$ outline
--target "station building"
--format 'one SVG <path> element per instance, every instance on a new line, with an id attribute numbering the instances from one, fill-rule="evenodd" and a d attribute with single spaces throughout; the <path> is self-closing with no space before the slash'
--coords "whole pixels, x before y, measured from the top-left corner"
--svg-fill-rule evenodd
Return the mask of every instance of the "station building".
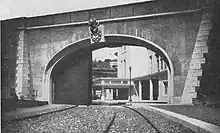
<path id="1" fill-rule="evenodd" d="M 140 100 L 151 100 L 164 101 L 168 101 L 167 94 L 168 96 L 168 77 L 167 66 L 163 59 L 155 53 L 147 48 L 134 46 L 121 46 L 123 47 L 119 47 L 118 54 L 118 78 L 130 79 L 130 72 L 129 67 L 131 67 L 131 72 L 132 84 L 134 84 L 134 87 L 132 87 L 131 96 L 133 101 Z"/>
<path id="2" fill-rule="evenodd" d="M 117 58 L 117 64 L 114 60 L 114 65 L 117 65 L 117 77 L 113 77 L 110 75 L 103 77 L 96 78 L 93 82 L 93 97 L 97 97 L 102 100 L 129 100 L 130 98 L 134 101 L 144 101 L 142 100 L 168 102 L 168 75 L 167 66 L 163 59 L 154 52 L 148 49 L 143 47 L 133 46 L 125 46 L 118 47 Z M 129 82 L 131 77 L 131 83 Z M 130 66 L 131 72 L 129 69 Z"/>

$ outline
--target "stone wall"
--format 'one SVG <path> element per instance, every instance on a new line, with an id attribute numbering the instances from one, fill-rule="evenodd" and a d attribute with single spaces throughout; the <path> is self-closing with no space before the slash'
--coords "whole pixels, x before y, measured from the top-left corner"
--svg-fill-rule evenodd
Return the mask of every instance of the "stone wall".
<path id="1" fill-rule="evenodd" d="M 16 78 L 16 67 L 17 53 L 17 49 L 19 37 L 19 32 L 17 29 L 17 27 L 23 26 L 22 19 L 11 19 L 13 20 L 9 20 L 3 21 L 1 23 L 1 91 L 2 97 L 3 99 L 7 99 L 11 97 L 10 94 L 10 93 L 14 87 L 15 90 L 16 86 L 16 82 L 15 84 Z"/>
<path id="2" fill-rule="evenodd" d="M 220 20 L 219 19 L 220 13 L 219 9 L 215 8 L 208 8 L 203 11 L 202 21 L 201 19 L 201 21 L 199 31 L 197 37 L 197 39 L 193 53 L 192 59 L 191 61 L 189 70 L 182 97 L 182 103 L 184 103 L 204 104 L 204 105 L 216 102 L 216 101 L 220 101 L 219 94 L 220 96 L 220 65 L 219 60 L 218 58 L 220 54 L 219 49 L 220 51 L 219 43 L 220 45 L 219 34 L 220 28 L 219 24 Z"/>
<path id="3" fill-rule="evenodd" d="M 105 30 L 105 34 L 125 34 L 139 37 L 144 38 L 153 42 L 163 48 L 168 54 L 173 62 L 174 68 L 175 79 L 174 80 L 174 96 L 181 96 L 183 91 L 185 81 L 189 67 L 189 63 L 191 59 L 193 47 L 194 47 L 197 33 L 201 16 L 200 11 L 199 13 L 195 13 L 179 15 L 175 15 L 160 17 L 153 18 L 144 20 L 139 20 L 123 22 L 117 22 L 108 23 L 104 24 Z M 83 39 L 89 36 L 88 30 L 88 26 L 67 26 L 69 27 L 46 28 L 47 29 L 28 30 L 26 33 L 30 52 L 32 76 L 33 88 L 39 92 L 38 96 L 41 97 L 42 89 L 42 83 L 43 73 L 48 62 L 52 57 L 54 55 L 62 49 L 66 47 L 70 44 L 75 42 L 78 40 Z M 74 49 L 74 44 L 71 48 Z M 153 47 L 148 47 L 151 49 Z"/>
<path id="4" fill-rule="evenodd" d="M 214 12 L 210 19 L 209 23 L 212 23 L 212 29 L 210 29 L 209 36 L 207 39 L 208 53 L 206 54 L 204 54 L 205 60 L 206 58 L 205 62 L 202 67 L 203 69 L 203 73 L 201 77 L 200 78 L 200 88 L 197 90 L 198 92 L 196 100 L 198 100 L 200 104 L 206 104 L 204 105 L 215 104 L 217 101 L 219 104 L 220 100 L 220 58 L 219 60 L 220 54 L 220 10 L 219 8 L 215 8 L 215 9 L 210 11 L 210 12 Z M 220 4 L 217 4 L 219 5 L 215 7 L 219 7 Z"/>
<path id="5" fill-rule="evenodd" d="M 212 28 L 212 21 L 211 23 L 212 14 L 211 9 L 205 9 L 203 13 L 202 19 L 200 23 L 199 32 L 198 32 L 196 41 L 195 46 L 193 50 L 192 59 L 191 59 L 189 68 L 186 81 L 184 87 L 184 91 L 182 97 L 182 103 L 192 103 L 192 98 L 196 98 L 197 96 L 197 92 L 200 88 L 201 87 L 200 78 L 204 73 L 204 71 L 202 67 L 205 63 L 206 61 L 206 57 L 203 56 L 207 54 L 208 54 L 208 44 L 207 46 L 209 35 L 210 37 L 210 31 Z"/>
<path id="6" fill-rule="evenodd" d="M 4 71 L 3 75 L 8 78 L 5 78 L 2 87 L 7 91 L 11 88 L 16 86 L 15 80 L 15 73 L 18 73 L 17 83 L 23 84 L 19 80 L 20 76 L 16 69 L 16 62 L 17 58 L 16 55 L 21 58 L 20 54 L 16 51 L 20 48 L 19 44 L 19 35 L 20 31 L 17 27 L 24 28 L 24 36 L 26 39 L 22 46 L 24 49 L 28 49 L 28 68 L 24 67 L 29 72 L 25 74 L 30 78 L 25 78 L 29 84 L 29 90 L 37 91 L 37 95 L 40 99 L 42 95 L 43 81 L 43 75 L 47 64 L 52 57 L 70 44 L 73 44 L 70 49 L 74 49 L 75 42 L 89 37 L 87 21 L 89 17 L 94 17 L 99 20 L 134 16 L 169 12 L 182 11 L 201 8 L 207 4 L 204 0 L 176 0 L 176 6 L 172 6 L 174 1 L 172 0 L 157 0 L 159 1 L 154 1 L 118 6 L 102 8 L 98 9 L 81 11 L 50 15 L 28 18 L 23 18 L 16 20 L 4 21 L 5 25 L 3 27 L 3 46 L 4 51 L 13 51 L 9 54 L 8 52 L 3 52 L 3 63 L 2 70 Z M 201 18 L 201 11 L 199 12 L 195 12 L 180 14 L 148 17 L 139 19 L 133 19 L 122 21 L 109 21 L 103 22 L 105 29 L 105 34 L 119 34 L 136 36 L 151 41 L 165 50 L 171 59 L 174 66 L 174 96 L 179 97 L 182 95 L 184 86 L 189 68 Z M 50 27 L 46 28 L 34 26 L 44 26 L 60 24 L 67 24 L 70 23 L 75 23 L 75 25 L 68 25 L 60 27 Z M 151 45 L 139 44 L 139 45 L 155 49 Z M 17 70 L 23 71 L 24 65 L 21 67 L 17 66 Z M 8 55 L 12 56 L 11 58 L 7 58 Z M 75 22 L 79 22 L 78 26 Z M 26 57 L 26 54 L 21 56 Z M 22 54 L 26 53 L 21 51 Z M 23 59 L 23 65 L 25 62 Z"/>
<path id="7" fill-rule="evenodd" d="M 79 22 L 87 22 L 90 17 L 94 17 L 98 20 L 109 19 L 123 17 L 128 17 L 142 15 L 153 14 L 169 12 L 183 11 L 197 9 L 207 5 L 207 0 L 183 0 L 185 1 L 179 0 L 156 0 L 154 1 L 150 1 L 134 3 L 109 7 L 100 8 L 96 9 L 86 10 L 56 14 L 42 16 L 36 17 L 32 17 L 25 19 L 26 27 L 30 27 L 41 26 L 50 25 L 63 24 Z"/>

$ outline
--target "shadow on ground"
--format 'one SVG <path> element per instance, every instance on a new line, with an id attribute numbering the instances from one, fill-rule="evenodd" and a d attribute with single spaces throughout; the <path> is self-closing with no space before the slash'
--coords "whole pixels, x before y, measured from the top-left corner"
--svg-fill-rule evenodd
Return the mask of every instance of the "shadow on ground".
<path id="1" fill-rule="evenodd" d="M 9 111 L 16 110 L 16 108 L 27 108 L 41 106 L 46 105 L 49 103 L 44 101 L 28 100 L 23 100 L 7 99 L 3 99 L 1 103 L 2 111 L 5 112 Z"/>

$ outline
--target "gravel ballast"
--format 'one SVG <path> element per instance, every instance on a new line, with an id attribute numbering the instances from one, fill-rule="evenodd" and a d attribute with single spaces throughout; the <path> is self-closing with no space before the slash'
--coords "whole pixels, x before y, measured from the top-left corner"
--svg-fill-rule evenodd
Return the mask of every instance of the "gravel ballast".
<path id="1" fill-rule="evenodd" d="M 96 133 L 106 133 L 106 131 L 113 133 L 123 132 L 138 133 L 157 133 L 157 130 L 163 133 L 193 133 L 190 129 L 185 128 L 185 127 L 167 119 L 160 115 L 152 112 L 143 108 L 134 108 L 138 111 L 148 119 L 152 123 L 150 123 L 138 113 L 130 109 L 120 106 L 101 106 L 95 105 L 87 107 L 86 106 L 82 107 L 81 106 L 69 109 L 64 111 L 56 112 L 29 119 L 22 120 L 17 122 L 16 121 L 10 122 L 2 122 L 2 132 L 5 133 L 15 132 L 18 133 L 40 133 L 44 132 L 57 133 L 65 133 L 70 132 L 79 133 L 83 132 Z M 156 129 L 153 127 L 155 125 Z"/>
<path id="2" fill-rule="evenodd" d="M 146 120 L 139 116 L 140 115 L 131 110 L 123 107 L 114 107 L 115 111 L 116 111 L 116 115 L 115 120 L 112 125 L 109 131 L 111 133 L 125 132 L 134 133 L 141 133 L 156 133 L 156 131 Z"/>
<path id="3" fill-rule="evenodd" d="M 108 126 L 114 115 L 114 112 L 111 107 L 107 107 L 93 106 L 91 107 L 79 107 L 72 109 L 60 112 L 53 113 L 41 116 L 36 118 L 15 122 L 7 123 L 3 125 L 2 130 L 3 133 L 14 132 L 24 133 L 25 132 L 54 132 L 52 133 L 59 132 L 92 132 L 96 133 L 100 132 L 104 132 Z"/>

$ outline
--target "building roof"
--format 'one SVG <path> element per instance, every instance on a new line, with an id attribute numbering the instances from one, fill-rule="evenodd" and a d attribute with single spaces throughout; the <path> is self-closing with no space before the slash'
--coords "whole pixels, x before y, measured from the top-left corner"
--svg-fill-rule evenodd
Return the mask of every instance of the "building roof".
<path id="1" fill-rule="evenodd" d="M 155 73 L 142 76 L 131 79 L 135 81 L 138 80 L 145 80 L 153 78 L 154 79 L 160 79 L 158 78 L 162 77 L 166 79 L 167 79 L 167 70 L 162 71 L 158 72 Z"/>

